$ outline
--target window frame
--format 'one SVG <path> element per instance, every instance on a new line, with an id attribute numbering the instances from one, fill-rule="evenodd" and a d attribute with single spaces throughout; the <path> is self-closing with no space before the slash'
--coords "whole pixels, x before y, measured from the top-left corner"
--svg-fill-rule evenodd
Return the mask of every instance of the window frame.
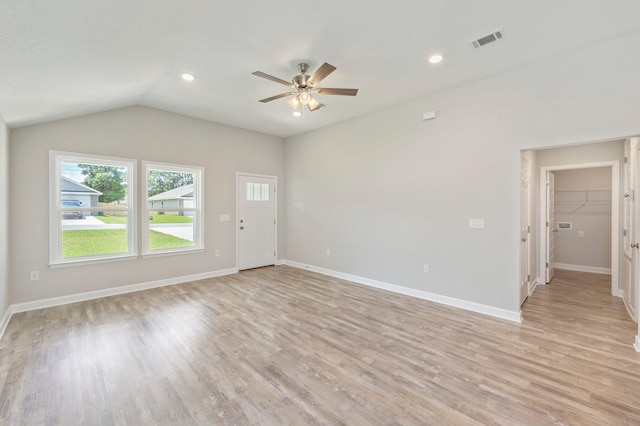
<path id="1" fill-rule="evenodd" d="M 137 208 L 137 160 L 126 158 L 50 150 L 49 157 L 49 266 L 53 268 L 60 267 L 136 259 L 138 255 Z M 126 225 L 127 235 L 127 251 L 120 253 L 105 254 L 68 258 L 62 258 L 62 214 L 65 209 L 61 207 L 61 163 L 91 164 L 122 167 L 127 168 L 127 221 Z M 109 211 L 109 208 L 99 207 L 82 207 L 72 209 L 86 212 Z"/>
<path id="2" fill-rule="evenodd" d="M 142 257 L 144 258 L 201 252 L 205 251 L 204 230 L 204 167 L 200 166 L 147 161 L 142 161 L 142 173 L 140 181 L 142 198 L 142 206 L 140 210 L 141 229 Z M 194 211 L 193 230 L 194 246 L 151 250 L 149 247 L 149 239 L 150 223 L 148 219 L 151 212 L 166 211 Z M 156 170 L 180 173 L 189 173 L 194 175 L 193 191 L 194 193 L 194 207 L 170 207 L 150 208 L 148 198 L 148 174 L 150 170 Z"/>

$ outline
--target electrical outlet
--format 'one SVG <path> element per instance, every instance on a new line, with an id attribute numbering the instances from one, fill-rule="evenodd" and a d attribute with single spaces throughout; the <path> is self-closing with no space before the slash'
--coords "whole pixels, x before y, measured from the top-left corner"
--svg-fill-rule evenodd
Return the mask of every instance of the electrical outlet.
<path id="1" fill-rule="evenodd" d="M 39 280 L 39 271 L 31 271 L 30 274 L 30 278 L 32 281 L 36 281 Z"/>
<path id="2" fill-rule="evenodd" d="M 326 256 L 331 256 L 331 251 L 330 249 L 326 249 Z"/>
<path id="3" fill-rule="evenodd" d="M 584 231 L 580 231 L 579 230 L 578 235 L 579 238 L 583 238 L 584 236 Z"/>
<path id="4" fill-rule="evenodd" d="M 430 272 L 430 265 L 426 264 L 424 264 L 423 269 L 423 270 L 425 274 L 429 274 Z"/>
<path id="5" fill-rule="evenodd" d="M 220 255 L 220 250 L 215 250 L 214 255 L 217 257 L 221 256 Z"/>

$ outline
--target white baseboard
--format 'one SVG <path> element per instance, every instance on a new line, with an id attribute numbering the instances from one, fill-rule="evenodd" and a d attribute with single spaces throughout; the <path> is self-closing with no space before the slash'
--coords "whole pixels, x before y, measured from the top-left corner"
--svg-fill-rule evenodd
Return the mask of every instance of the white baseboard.
<path id="1" fill-rule="evenodd" d="M 554 266 L 557 269 L 569 270 L 573 271 L 594 273 L 611 275 L 612 273 L 611 268 L 591 267 L 592 266 L 576 265 L 559 263 L 555 263 Z"/>
<path id="2" fill-rule="evenodd" d="M 285 262 L 287 262 L 283 259 L 277 259 L 275 265 L 278 266 L 285 265 Z"/>
<path id="3" fill-rule="evenodd" d="M 288 260 L 284 260 L 284 264 L 290 266 L 353 282 L 360 284 L 418 298 L 449 306 L 467 310 L 519 323 L 522 322 L 522 316 L 520 311 L 510 311 L 503 309 L 464 300 L 418 290 L 374 280 L 340 272 Z"/>
<path id="4" fill-rule="evenodd" d="M 543 285 L 542 281 L 538 278 L 535 278 L 532 283 L 528 296 L 531 296 L 537 287 L 539 285 Z"/>
<path id="5" fill-rule="evenodd" d="M 616 297 L 623 298 L 624 298 L 624 290 L 620 289 L 613 289 L 612 291 L 612 295 Z"/>
<path id="6" fill-rule="evenodd" d="M 640 352 L 640 335 L 636 335 L 635 340 L 634 347 L 637 352 Z"/>
<path id="7" fill-rule="evenodd" d="M 51 307 L 111 296 L 129 293 L 143 290 L 179 284 L 199 280 L 233 274 L 239 272 L 236 267 L 227 269 L 203 273 L 160 280 L 94 291 L 81 293 L 65 296 L 57 297 L 29 302 L 15 304 L 10 307 L 12 313 L 22 312 Z"/>

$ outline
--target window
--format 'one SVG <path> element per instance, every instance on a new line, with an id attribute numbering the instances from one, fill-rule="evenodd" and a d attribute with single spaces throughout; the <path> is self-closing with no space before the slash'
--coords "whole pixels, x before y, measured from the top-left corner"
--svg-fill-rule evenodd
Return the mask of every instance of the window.
<path id="1" fill-rule="evenodd" d="M 143 214 L 143 230 L 142 235 L 144 255 L 163 254 L 199 250 L 204 250 L 203 237 L 203 196 L 202 186 L 204 169 L 200 167 L 143 162 L 145 177 L 144 191 L 145 195 Z"/>
<path id="2" fill-rule="evenodd" d="M 246 182 L 247 189 L 246 187 L 246 193 L 247 201 L 269 201 L 269 184 L 256 183 Z"/>
<path id="3" fill-rule="evenodd" d="M 135 195 L 136 165 L 135 160 L 51 151 L 50 156 L 50 258 L 49 262 L 51 266 L 118 259 L 136 256 L 137 252 L 135 209 Z"/>

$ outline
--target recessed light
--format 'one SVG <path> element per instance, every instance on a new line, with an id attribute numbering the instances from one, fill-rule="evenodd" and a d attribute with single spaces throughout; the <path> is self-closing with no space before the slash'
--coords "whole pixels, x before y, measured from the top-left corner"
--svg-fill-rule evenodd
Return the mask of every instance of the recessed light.
<path id="1" fill-rule="evenodd" d="M 294 111 L 293 114 L 295 117 L 299 117 L 303 114 L 299 111 Z"/>
<path id="2" fill-rule="evenodd" d="M 436 64 L 442 61 L 443 60 L 443 56 L 440 54 L 435 54 L 430 57 L 429 58 L 429 62 L 433 64 Z"/>
<path id="3" fill-rule="evenodd" d="M 183 80 L 188 81 L 193 81 L 195 80 L 195 76 L 193 74 L 187 73 L 182 73 L 181 76 Z"/>

